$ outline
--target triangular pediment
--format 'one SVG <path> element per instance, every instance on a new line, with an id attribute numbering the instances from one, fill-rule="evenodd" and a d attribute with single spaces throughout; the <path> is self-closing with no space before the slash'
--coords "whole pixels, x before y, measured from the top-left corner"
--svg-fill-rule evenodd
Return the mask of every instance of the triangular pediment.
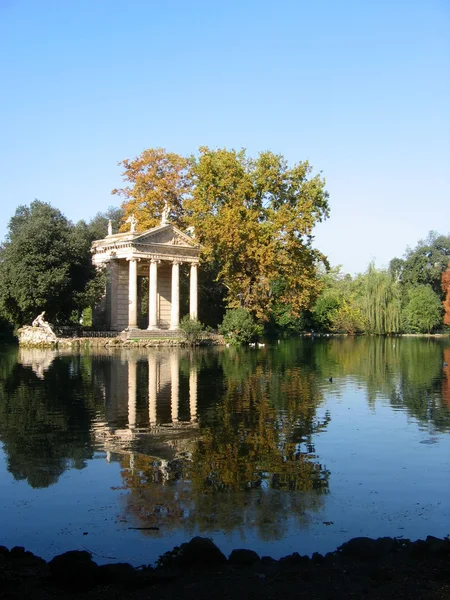
<path id="1" fill-rule="evenodd" d="M 171 246 L 180 246 L 198 248 L 198 244 L 194 240 L 171 224 L 161 225 L 152 229 L 142 233 L 133 239 L 133 244 L 159 244 Z"/>

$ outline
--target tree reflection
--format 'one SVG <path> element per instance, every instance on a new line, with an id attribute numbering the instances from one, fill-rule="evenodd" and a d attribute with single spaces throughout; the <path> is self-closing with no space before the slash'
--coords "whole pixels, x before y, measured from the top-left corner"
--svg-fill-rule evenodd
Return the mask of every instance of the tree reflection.
<path id="1" fill-rule="evenodd" d="M 291 520 L 304 523 L 308 521 L 307 511 L 316 510 L 321 506 L 321 495 L 328 491 L 329 473 L 314 454 L 313 435 L 325 429 L 330 418 L 326 413 L 320 420 L 316 412 L 322 396 L 317 380 L 309 365 L 274 371 L 276 358 L 269 354 L 264 362 L 255 354 L 233 349 L 218 356 L 221 375 L 221 397 L 217 397 L 214 410 L 201 411 L 198 439 L 193 439 L 171 462 L 139 455 L 130 460 L 127 456 L 121 459 L 124 488 L 132 492 L 127 498 L 129 512 L 149 526 L 177 527 L 182 525 L 189 530 L 209 531 L 216 528 L 226 531 L 244 530 L 248 527 L 256 528 L 264 539 L 272 539 L 283 536 Z"/>
<path id="2" fill-rule="evenodd" d="M 430 425 L 440 431 L 448 431 L 450 427 L 450 413 L 443 399 L 445 392 L 445 371 L 442 366 L 449 351 L 448 342 L 437 339 L 416 339 L 409 337 L 375 337 L 365 336 L 360 338 L 338 338 L 314 343 L 314 352 L 317 368 L 324 376 L 332 375 L 335 388 L 346 385 L 349 379 L 353 381 L 366 391 L 369 404 L 374 406 L 377 400 L 388 399 L 393 407 L 405 410 L 413 417 L 424 424 Z"/>
<path id="3" fill-rule="evenodd" d="M 46 368 L 34 370 L 17 364 L 17 353 L 13 359 L 2 357 L 2 376 L 0 382 L 0 436 L 7 459 L 7 467 L 16 480 L 26 480 L 31 487 L 40 488 L 54 484 L 67 468 L 84 468 L 87 459 L 93 456 L 91 433 L 92 414 L 96 395 L 90 357 L 74 356 L 56 360 L 50 362 L 47 350 L 43 359 Z M 29 365 L 40 364 L 35 350 L 33 360 Z M 8 373 L 4 371 L 9 364 Z"/>

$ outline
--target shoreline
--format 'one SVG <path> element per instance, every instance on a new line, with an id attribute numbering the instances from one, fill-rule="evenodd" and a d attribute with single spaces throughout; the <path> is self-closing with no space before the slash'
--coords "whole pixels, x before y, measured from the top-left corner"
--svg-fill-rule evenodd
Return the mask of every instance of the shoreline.
<path id="1" fill-rule="evenodd" d="M 210 539 L 196 537 L 160 557 L 158 567 L 146 566 L 136 568 L 126 563 L 115 563 L 98 566 L 87 551 L 71 551 L 57 556 L 47 562 L 21 547 L 7 548 L 0 546 L 0 598 L 17 599 L 89 598 L 95 600 L 106 598 L 141 600 L 154 597 L 164 600 L 175 598 L 186 600 L 198 600 L 214 598 L 239 600 L 281 598 L 285 599 L 304 598 L 321 600 L 339 598 L 432 598 L 441 599 L 450 597 L 450 539 L 428 536 L 426 540 L 413 541 L 394 538 L 353 538 L 332 552 L 322 555 L 315 552 L 311 558 L 294 553 L 278 560 L 258 556 L 253 550 L 235 549 L 227 558 Z"/>

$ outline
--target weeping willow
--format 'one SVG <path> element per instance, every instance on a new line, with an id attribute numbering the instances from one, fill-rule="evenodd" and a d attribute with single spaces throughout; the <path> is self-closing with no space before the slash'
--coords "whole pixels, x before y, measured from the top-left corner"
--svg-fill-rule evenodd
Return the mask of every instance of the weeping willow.
<path id="1" fill-rule="evenodd" d="M 401 290 L 399 284 L 388 271 L 377 270 L 372 263 L 366 272 L 365 277 L 363 308 L 365 315 L 367 325 L 368 333 L 378 334 L 395 333 L 401 331 Z"/>

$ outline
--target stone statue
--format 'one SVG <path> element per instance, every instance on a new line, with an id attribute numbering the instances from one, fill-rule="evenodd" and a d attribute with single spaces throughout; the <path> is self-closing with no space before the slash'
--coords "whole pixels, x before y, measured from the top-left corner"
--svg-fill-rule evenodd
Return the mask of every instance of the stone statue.
<path id="1" fill-rule="evenodd" d="M 112 222 L 110 219 L 108 222 L 108 236 L 112 235 Z"/>
<path id="2" fill-rule="evenodd" d="M 168 223 L 168 219 L 170 211 L 170 209 L 167 201 L 165 201 L 164 208 L 162 212 L 161 221 L 161 225 L 165 225 Z"/>
<path id="3" fill-rule="evenodd" d="M 39 327 L 43 329 L 55 339 L 56 339 L 56 336 L 53 331 L 49 323 L 44 319 L 45 311 L 44 311 L 36 317 L 33 321 L 32 323 L 32 327 Z"/>
<path id="4" fill-rule="evenodd" d="M 138 222 L 137 219 L 134 214 L 130 216 L 129 216 L 125 222 L 128 223 L 130 223 L 130 232 L 135 232 L 137 223 Z"/>

